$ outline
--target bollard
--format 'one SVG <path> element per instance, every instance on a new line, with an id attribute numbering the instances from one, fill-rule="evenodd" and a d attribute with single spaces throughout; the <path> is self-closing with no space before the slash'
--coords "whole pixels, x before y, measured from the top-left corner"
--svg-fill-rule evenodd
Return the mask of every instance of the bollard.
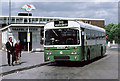
<path id="1" fill-rule="evenodd" d="M 113 40 L 113 45 L 115 45 L 115 40 Z"/>
<path id="2" fill-rule="evenodd" d="M 108 43 L 108 47 L 110 47 L 111 46 L 109 41 Z"/>

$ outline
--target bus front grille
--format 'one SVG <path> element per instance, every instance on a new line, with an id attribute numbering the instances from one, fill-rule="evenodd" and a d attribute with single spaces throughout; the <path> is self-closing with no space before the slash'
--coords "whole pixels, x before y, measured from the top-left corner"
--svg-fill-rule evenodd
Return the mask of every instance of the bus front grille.
<path id="1" fill-rule="evenodd" d="M 60 59 L 70 59 L 70 57 L 68 56 L 54 56 L 54 58 L 55 60 Z"/>

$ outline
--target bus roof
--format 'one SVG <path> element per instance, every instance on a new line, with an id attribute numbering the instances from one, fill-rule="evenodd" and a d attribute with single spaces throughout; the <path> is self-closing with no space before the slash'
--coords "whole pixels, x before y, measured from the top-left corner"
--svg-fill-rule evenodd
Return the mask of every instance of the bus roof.
<path id="1" fill-rule="evenodd" d="M 93 30 L 104 32 L 105 32 L 105 29 L 97 26 L 91 25 L 86 23 L 80 22 L 78 20 L 78 24 L 79 23 L 81 28 L 83 28 Z"/>
<path id="2" fill-rule="evenodd" d="M 105 29 L 100 27 L 88 24 L 84 23 L 81 21 L 68 21 L 68 26 L 64 27 L 56 27 L 54 26 L 54 22 L 50 22 L 46 24 L 45 25 L 44 29 L 53 29 L 64 28 L 68 28 L 79 27 L 92 30 L 98 31 L 105 32 Z"/>

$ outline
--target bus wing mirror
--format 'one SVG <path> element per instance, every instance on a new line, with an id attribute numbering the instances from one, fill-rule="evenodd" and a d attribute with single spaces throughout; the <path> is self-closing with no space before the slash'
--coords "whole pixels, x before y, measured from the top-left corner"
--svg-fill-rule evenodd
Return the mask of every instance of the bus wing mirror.
<path id="1" fill-rule="evenodd" d="M 44 41 L 44 38 L 42 38 L 42 41 Z"/>
<path id="2" fill-rule="evenodd" d="M 56 38 L 51 38 L 50 40 L 54 41 L 55 39 Z"/>

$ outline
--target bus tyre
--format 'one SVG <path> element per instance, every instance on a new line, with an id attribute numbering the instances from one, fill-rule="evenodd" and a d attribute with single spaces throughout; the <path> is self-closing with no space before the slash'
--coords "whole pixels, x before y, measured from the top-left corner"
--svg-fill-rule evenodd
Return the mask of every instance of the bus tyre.
<path id="1" fill-rule="evenodd" d="M 89 63 L 90 59 L 90 51 L 88 49 L 87 54 L 87 60 Z"/>
<path id="2" fill-rule="evenodd" d="M 103 57 L 103 47 L 101 47 L 101 57 Z"/>

